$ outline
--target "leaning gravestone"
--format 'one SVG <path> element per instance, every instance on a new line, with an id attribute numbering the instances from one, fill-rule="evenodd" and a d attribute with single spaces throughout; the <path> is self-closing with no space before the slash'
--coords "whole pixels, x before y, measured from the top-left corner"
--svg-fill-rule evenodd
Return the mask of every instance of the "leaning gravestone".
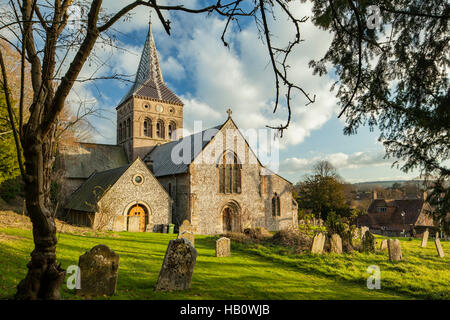
<path id="1" fill-rule="evenodd" d="M 191 223 L 187 220 L 184 220 L 182 224 L 179 228 L 179 234 L 183 233 L 185 231 L 193 232 Z"/>
<path id="2" fill-rule="evenodd" d="M 362 239 L 362 241 L 361 246 L 362 244 L 361 251 L 364 252 L 375 252 L 375 239 L 371 232 L 367 230 L 366 231 Z"/>
<path id="3" fill-rule="evenodd" d="M 360 238 L 362 241 L 367 231 L 369 231 L 369 228 L 364 226 L 365 227 L 361 227 L 360 230 Z"/>
<path id="4" fill-rule="evenodd" d="M 195 245 L 195 235 L 190 231 L 184 231 L 181 233 L 179 233 L 177 238 L 179 239 L 181 238 L 188 239 L 194 247 Z"/>
<path id="5" fill-rule="evenodd" d="M 192 277 L 197 256 L 197 252 L 188 239 L 181 238 L 180 239 L 172 240 L 169 243 L 157 282 L 156 290 L 159 291 L 186 290 L 190 288 Z"/>
<path id="6" fill-rule="evenodd" d="M 140 232 L 140 216 L 129 216 L 128 219 L 128 231 L 131 232 Z"/>
<path id="7" fill-rule="evenodd" d="M 435 240 L 435 244 L 438 254 L 438 255 L 440 258 L 444 258 L 444 252 L 439 238 L 436 238 Z"/>
<path id="8" fill-rule="evenodd" d="M 337 234 L 333 234 L 331 237 L 330 242 L 330 252 L 340 254 L 342 254 L 342 241 L 341 237 Z"/>
<path id="9" fill-rule="evenodd" d="M 122 215 L 118 215 L 114 217 L 113 226 L 113 231 L 117 232 L 126 230 L 126 226 L 125 221 L 126 223 L 126 217 Z"/>
<path id="10" fill-rule="evenodd" d="M 401 247 L 400 242 L 398 239 L 392 240 L 394 239 L 388 239 L 388 248 L 389 260 L 392 261 L 400 261 L 402 258 Z"/>
<path id="11" fill-rule="evenodd" d="M 421 247 L 425 248 L 427 245 L 428 238 L 429 236 L 429 232 L 427 228 L 426 230 L 423 234 L 421 245 Z"/>
<path id="12" fill-rule="evenodd" d="M 80 269 L 80 282 L 81 288 L 76 290 L 77 295 L 90 296 L 113 295 L 116 288 L 119 264 L 119 255 L 115 253 L 105 245 L 97 245 L 83 255 L 79 257 L 79 261 L 78 265 Z"/>
<path id="13" fill-rule="evenodd" d="M 216 241 L 216 257 L 226 257 L 230 256 L 230 239 L 225 237 L 222 237 Z"/>
<path id="14" fill-rule="evenodd" d="M 325 242 L 325 236 L 323 233 L 319 233 L 315 235 L 313 239 L 313 245 L 312 243 L 311 253 L 315 253 L 322 254 Z"/>
<path id="15" fill-rule="evenodd" d="M 388 248 L 387 239 L 383 239 L 385 240 L 382 240 L 380 247 L 380 250 L 386 250 Z"/>

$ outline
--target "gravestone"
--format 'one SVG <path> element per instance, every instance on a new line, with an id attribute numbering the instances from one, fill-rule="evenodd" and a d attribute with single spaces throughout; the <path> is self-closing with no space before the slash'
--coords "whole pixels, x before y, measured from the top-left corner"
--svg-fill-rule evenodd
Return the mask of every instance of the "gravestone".
<path id="1" fill-rule="evenodd" d="M 80 280 L 81 288 L 76 291 L 77 295 L 88 296 L 92 296 L 113 295 L 116 289 L 119 264 L 119 255 L 115 253 L 106 246 L 104 245 L 97 245 L 83 255 L 80 256 L 78 265 L 80 269 Z"/>
<path id="2" fill-rule="evenodd" d="M 191 224 L 188 220 L 184 220 L 182 224 L 179 228 L 179 229 L 178 233 L 181 234 L 185 231 L 193 232 L 193 229 Z"/>
<path id="3" fill-rule="evenodd" d="M 342 241 L 341 237 L 337 234 L 333 234 L 331 237 L 330 242 L 330 252 L 340 254 L 342 254 Z"/>
<path id="4" fill-rule="evenodd" d="M 140 216 L 129 216 L 128 219 L 128 231 L 131 232 L 140 232 Z"/>
<path id="5" fill-rule="evenodd" d="M 440 258 L 444 258 L 444 252 L 439 238 L 436 238 L 435 240 L 435 244 L 438 254 L 438 255 Z"/>
<path id="6" fill-rule="evenodd" d="M 194 247 L 195 245 L 195 235 L 190 231 L 184 231 L 181 233 L 179 233 L 177 238 L 179 239 L 181 238 L 188 239 Z"/>
<path id="7" fill-rule="evenodd" d="M 225 237 L 222 237 L 216 241 L 216 257 L 226 257 L 230 256 L 230 239 Z"/>
<path id="8" fill-rule="evenodd" d="M 375 252 L 375 239 L 371 232 L 367 230 L 366 231 L 362 239 L 361 246 L 361 251 L 364 252 Z"/>
<path id="9" fill-rule="evenodd" d="M 319 233 L 315 235 L 313 239 L 313 245 L 312 243 L 311 253 L 315 253 L 322 254 L 325 242 L 325 236 L 323 233 Z"/>
<path id="10" fill-rule="evenodd" d="M 401 248 L 400 241 L 397 239 L 388 239 L 388 248 L 389 260 L 392 261 L 400 261 L 402 258 Z"/>
<path id="11" fill-rule="evenodd" d="M 180 239 L 172 240 L 169 243 L 157 282 L 156 291 L 186 290 L 190 288 L 192 277 L 197 256 L 197 252 L 188 239 L 180 238 Z"/>
<path id="12" fill-rule="evenodd" d="M 360 228 L 360 238 L 362 241 L 367 231 L 369 231 L 369 228 L 364 226 Z"/>
<path id="13" fill-rule="evenodd" d="M 153 223 L 150 223 L 146 225 L 146 232 L 153 232 L 155 227 Z"/>
<path id="14" fill-rule="evenodd" d="M 126 230 L 126 217 L 122 215 L 118 215 L 114 217 L 113 226 L 113 231 L 118 232 L 118 231 L 122 231 Z"/>
<path id="15" fill-rule="evenodd" d="M 383 239 L 385 240 L 382 240 L 380 247 L 380 250 L 386 250 L 388 246 L 387 243 L 388 242 L 387 239 Z"/>
<path id="16" fill-rule="evenodd" d="M 427 228 L 426 230 L 423 234 L 421 245 L 421 247 L 425 248 L 427 245 L 428 238 L 429 236 L 429 232 Z"/>

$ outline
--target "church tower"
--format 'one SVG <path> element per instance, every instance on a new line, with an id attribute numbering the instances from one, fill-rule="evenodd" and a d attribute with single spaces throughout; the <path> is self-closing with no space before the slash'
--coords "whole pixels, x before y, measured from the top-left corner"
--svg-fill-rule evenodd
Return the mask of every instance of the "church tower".
<path id="1" fill-rule="evenodd" d="M 132 86 L 116 108 L 117 116 L 117 144 L 123 146 L 127 154 L 129 161 L 134 161 L 139 155 L 142 159 L 155 145 L 166 143 L 182 137 L 176 137 L 176 130 L 182 129 L 183 123 L 183 103 L 165 84 L 160 66 L 156 48 L 153 37 L 150 22 L 148 33 L 134 82 Z"/>

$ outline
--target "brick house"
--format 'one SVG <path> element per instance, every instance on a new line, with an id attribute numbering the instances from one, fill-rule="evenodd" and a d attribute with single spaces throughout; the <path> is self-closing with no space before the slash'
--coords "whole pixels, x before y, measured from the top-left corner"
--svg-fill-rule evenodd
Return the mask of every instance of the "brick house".
<path id="1" fill-rule="evenodd" d="M 374 190 L 373 198 L 366 215 L 360 216 L 357 220 L 357 226 L 368 226 L 370 231 L 377 234 L 381 234 L 389 236 L 398 236 L 403 235 L 403 230 L 406 235 L 415 236 L 421 236 L 426 229 L 430 231 L 437 231 L 433 219 L 428 213 L 432 212 L 433 208 L 426 202 L 426 192 L 422 197 L 414 199 L 385 199 L 377 198 L 377 194 Z"/>

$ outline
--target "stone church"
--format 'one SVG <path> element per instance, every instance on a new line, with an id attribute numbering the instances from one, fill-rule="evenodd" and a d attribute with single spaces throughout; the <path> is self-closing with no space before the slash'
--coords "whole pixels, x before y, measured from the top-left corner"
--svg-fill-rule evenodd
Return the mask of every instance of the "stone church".
<path id="1" fill-rule="evenodd" d="M 117 145 L 83 143 L 61 146 L 58 150 L 56 166 L 64 173 L 64 190 L 69 195 L 64 206 L 66 217 L 70 223 L 118 231 L 162 231 L 167 225 L 172 223 L 178 226 L 186 219 L 190 221 L 197 234 L 216 234 L 229 231 L 240 232 L 249 227 L 264 227 L 272 231 L 297 225 L 297 205 L 292 195 L 292 184 L 280 176 L 264 168 L 237 127 L 230 109 L 224 122 L 212 128 L 182 138 L 179 131 L 183 126 L 183 102 L 165 85 L 152 33 L 150 28 L 147 36 L 134 83 L 117 106 Z"/>

